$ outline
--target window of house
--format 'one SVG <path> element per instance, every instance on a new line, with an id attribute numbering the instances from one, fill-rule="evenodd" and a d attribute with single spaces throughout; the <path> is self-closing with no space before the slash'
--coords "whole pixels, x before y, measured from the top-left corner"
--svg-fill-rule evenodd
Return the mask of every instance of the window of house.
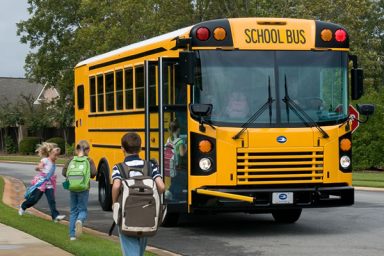
<path id="1" fill-rule="evenodd" d="M 144 70 L 143 66 L 138 66 L 140 67 L 135 67 L 135 96 L 136 108 L 144 108 Z"/>
<path id="2" fill-rule="evenodd" d="M 103 75 L 98 75 L 97 78 L 97 103 L 98 109 L 97 107 L 98 112 L 103 112 L 104 110 L 104 82 Z"/>
<path id="3" fill-rule="evenodd" d="M 128 68 L 126 69 L 125 70 L 125 108 L 128 109 L 133 109 L 133 70 L 132 68 Z"/>
<path id="4" fill-rule="evenodd" d="M 109 111 L 113 111 L 114 109 L 114 73 L 112 72 L 110 73 L 105 74 L 105 85 L 106 103 L 106 110 Z"/>
<path id="5" fill-rule="evenodd" d="M 116 78 L 116 110 L 122 110 L 123 108 L 123 75 L 122 70 L 117 70 L 115 74 Z"/>
<path id="6" fill-rule="evenodd" d="M 95 77 L 90 77 L 89 81 L 90 87 L 90 112 L 96 112 L 96 88 Z"/>

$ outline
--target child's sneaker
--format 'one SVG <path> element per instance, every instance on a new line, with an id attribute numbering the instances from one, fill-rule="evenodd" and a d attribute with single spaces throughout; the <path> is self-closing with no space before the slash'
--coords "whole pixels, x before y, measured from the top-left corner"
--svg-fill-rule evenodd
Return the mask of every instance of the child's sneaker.
<path id="1" fill-rule="evenodd" d="M 77 220 L 75 224 L 75 236 L 78 237 L 82 234 L 82 222 L 81 220 Z"/>
<path id="2" fill-rule="evenodd" d="M 22 216 L 24 214 L 25 210 L 24 211 L 20 205 L 18 212 L 19 215 Z"/>
<path id="3" fill-rule="evenodd" d="M 76 237 L 70 237 L 70 241 L 72 241 L 76 240 Z"/>
<path id="4" fill-rule="evenodd" d="M 59 215 L 53 220 L 56 222 L 58 222 L 64 219 L 65 217 L 65 215 Z"/>

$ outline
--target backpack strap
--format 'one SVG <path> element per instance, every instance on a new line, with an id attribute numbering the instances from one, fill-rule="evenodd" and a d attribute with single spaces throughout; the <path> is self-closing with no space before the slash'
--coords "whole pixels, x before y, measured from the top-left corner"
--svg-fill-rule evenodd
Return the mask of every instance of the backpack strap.
<path id="1" fill-rule="evenodd" d="M 116 165 L 119 170 L 121 175 L 124 180 L 130 178 L 130 172 L 133 171 L 140 169 L 138 168 L 133 168 L 128 166 L 123 162 L 117 164 Z M 143 160 L 144 162 L 144 166 L 142 167 L 142 171 L 143 175 L 152 177 L 152 163 L 145 160 Z"/>
<path id="2" fill-rule="evenodd" d="M 130 178 L 130 167 L 128 166 L 123 162 L 117 164 L 116 165 L 119 170 L 121 176 L 124 180 Z"/>

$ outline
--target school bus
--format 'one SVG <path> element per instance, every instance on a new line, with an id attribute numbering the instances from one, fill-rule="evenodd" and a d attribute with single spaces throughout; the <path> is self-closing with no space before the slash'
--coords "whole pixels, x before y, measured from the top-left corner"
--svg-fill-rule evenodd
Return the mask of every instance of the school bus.
<path id="1" fill-rule="evenodd" d="M 219 212 L 271 213 L 276 222 L 293 223 L 299 219 L 303 208 L 346 206 L 354 204 L 354 189 L 352 185 L 352 119 L 349 115 L 349 101 L 360 98 L 363 92 L 363 72 L 358 66 L 357 57 L 349 54 L 349 35 L 344 28 L 336 24 L 313 20 L 274 18 L 230 18 L 206 21 L 90 58 L 77 64 L 75 68 L 75 110 L 76 140 L 87 139 L 91 145 L 91 155 L 98 167 L 98 191 L 100 204 L 104 210 L 111 210 L 111 172 L 113 165 L 124 160 L 120 144 L 121 136 L 127 132 L 136 132 L 141 136 L 143 143 L 140 156 L 145 159 L 157 159 L 167 187 L 164 200 L 169 204 L 165 224 L 176 225 L 180 213 Z M 180 135 L 187 150 L 185 170 L 178 170 L 176 174 L 163 173 L 165 142 L 170 135 L 169 124 L 175 120 L 179 123 Z M 362 115 L 373 114 L 373 105 L 362 104 L 357 107 Z"/>

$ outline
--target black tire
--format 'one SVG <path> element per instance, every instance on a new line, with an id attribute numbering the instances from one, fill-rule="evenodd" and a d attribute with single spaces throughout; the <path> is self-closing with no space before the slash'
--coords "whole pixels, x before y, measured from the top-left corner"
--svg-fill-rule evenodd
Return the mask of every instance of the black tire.
<path id="1" fill-rule="evenodd" d="M 111 211 L 112 207 L 112 202 L 111 187 L 109 179 L 109 175 L 108 168 L 105 163 L 102 163 L 100 168 L 98 182 L 98 197 L 100 205 L 104 211 Z"/>
<path id="2" fill-rule="evenodd" d="M 289 224 L 290 223 L 294 223 L 299 219 L 301 215 L 302 209 L 285 209 L 283 210 L 277 210 L 272 212 L 272 215 L 274 219 L 277 223 L 285 223 Z"/>
<path id="3" fill-rule="evenodd" d="M 171 213 L 167 212 L 163 222 L 162 221 L 162 226 L 165 227 L 173 227 L 177 226 L 180 214 L 178 213 Z"/>

